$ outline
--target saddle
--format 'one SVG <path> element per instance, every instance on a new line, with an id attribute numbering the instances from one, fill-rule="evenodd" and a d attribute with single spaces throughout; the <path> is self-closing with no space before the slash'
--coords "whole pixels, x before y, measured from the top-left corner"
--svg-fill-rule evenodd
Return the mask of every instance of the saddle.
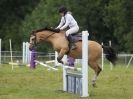
<path id="1" fill-rule="evenodd" d="M 82 41 L 82 34 L 80 33 L 76 33 L 78 34 L 72 34 L 72 38 L 74 42 L 75 43 L 79 41 Z"/>

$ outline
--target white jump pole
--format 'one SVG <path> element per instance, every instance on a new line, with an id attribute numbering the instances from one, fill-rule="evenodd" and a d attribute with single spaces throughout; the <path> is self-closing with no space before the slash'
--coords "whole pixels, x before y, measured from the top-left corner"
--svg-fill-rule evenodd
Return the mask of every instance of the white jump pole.
<path id="1" fill-rule="evenodd" d="M 29 44 L 30 43 L 26 42 L 26 63 L 29 64 L 30 62 L 31 57 L 29 56 L 31 56 L 30 53 L 29 48 Z"/>
<path id="2" fill-rule="evenodd" d="M 23 64 L 29 64 L 30 62 L 31 56 L 31 52 L 29 50 L 29 43 L 27 42 L 23 42 L 23 52 L 22 50 L 23 54 L 23 58 L 22 56 Z"/>
<path id="3" fill-rule="evenodd" d="M 82 77 L 83 75 L 82 80 L 82 97 L 88 97 L 89 96 L 88 91 L 88 35 L 89 37 L 88 31 L 83 31 L 82 34 Z"/>
<path id="4" fill-rule="evenodd" d="M 0 65 L 1 63 L 1 38 L 0 40 Z"/>
<path id="5" fill-rule="evenodd" d="M 23 49 L 22 54 L 23 52 L 22 61 L 23 59 L 23 64 L 25 64 L 25 50 L 26 46 L 25 48 L 25 42 L 23 42 Z"/>
<path id="6" fill-rule="evenodd" d="M 67 91 L 67 80 L 66 78 L 67 72 L 64 64 L 63 67 L 63 90 L 66 91 Z M 65 64 L 67 60 L 67 55 L 64 55 L 63 59 L 62 59 Z"/>
<path id="7" fill-rule="evenodd" d="M 44 62 L 47 64 L 51 63 L 55 63 L 55 60 L 52 60 Z"/>
<path id="8" fill-rule="evenodd" d="M 128 68 L 133 58 L 133 55 L 132 55 L 126 67 L 127 68 Z"/>
<path id="9" fill-rule="evenodd" d="M 26 54 L 25 58 L 26 56 L 26 64 L 28 64 L 28 53 L 27 46 L 28 48 L 28 43 L 26 41 L 26 49 L 25 47 L 26 51 L 25 49 Z"/>
<path id="10" fill-rule="evenodd" d="M 54 68 L 46 64 L 45 64 L 42 62 L 35 60 L 35 62 L 41 65 L 50 69 L 57 70 L 59 69 L 55 68 Z"/>
<path id="11" fill-rule="evenodd" d="M 11 39 L 9 40 L 10 46 L 10 50 L 11 60 L 11 64 L 12 62 L 13 64 L 12 52 L 12 48 Z M 12 63 L 12 69 L 13 71 L 14 66 L 13 65 Z"/>
<path id="12" fill-rule="evenodd" d="M 67 72 L 64 64 L 63 66 L 63 91 L 67 91 L 67 80 L 66 78 Z M 63 57 L 64 59 L 63 61 L 66 61 L 67 60 L 66 55 Z M 66 58 L 64 58 L 64 57 L 65 57 Z"/>
<path id="13" fill-rule="evenodd" d="M 58 54 L 55 50 L 55 66 L 58 66 L 59 64 L 57 60 Z"/>
<path id="14" fill-rule="evenodd" d="M 68 69 L 80 71 L 83 70 L 81 68 L 77 68 L 69 66 L 64 66 L 65 69 Z"/>

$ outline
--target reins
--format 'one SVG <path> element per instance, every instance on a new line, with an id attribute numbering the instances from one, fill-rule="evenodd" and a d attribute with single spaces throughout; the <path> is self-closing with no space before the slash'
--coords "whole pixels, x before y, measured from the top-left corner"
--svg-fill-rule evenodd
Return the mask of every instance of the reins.
<path id="1" fill-rule="evenodd" d="M 44 40 L 48 39 L 49 37 L 55 34 L 55 32 L 53 32 L 53 33 L 47 36 Z"/>
<path id="2" fill-rule="evenodd" d="M 31 43 L 29 43 L 35 46 L 36 44 L 37 46 L 36 37 L 37 39 L 36 34 L 38 33 L 33 33 L 35 34 L 31 34 L 35 36 L 34 43 L 35 44 Z M 53 33 L 47 36 L 44 40 L 46 40 L 51 36 L 55 34 L 57 32 L 53 32 Z"/>

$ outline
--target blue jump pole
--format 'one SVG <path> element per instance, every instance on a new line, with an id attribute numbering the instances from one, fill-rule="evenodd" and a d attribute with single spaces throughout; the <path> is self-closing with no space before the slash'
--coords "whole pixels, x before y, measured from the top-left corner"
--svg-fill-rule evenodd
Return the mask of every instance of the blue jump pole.
<path id="1" fill-rule="evenodd" d="M 30 67 L 31 69 L 35 69 L 36 67 L 36 61 L 35 63 L 36 57 L 36 51 L 34 47 L 31 52 L 31 56 Z"/>

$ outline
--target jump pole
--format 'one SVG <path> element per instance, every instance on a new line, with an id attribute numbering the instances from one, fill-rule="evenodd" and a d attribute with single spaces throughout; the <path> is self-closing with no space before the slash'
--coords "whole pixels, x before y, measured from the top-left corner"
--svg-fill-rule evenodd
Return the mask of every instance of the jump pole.
<path id="1" fill-rule="evenodd" d="M 26 47 L 25 42 L 23 42 L 23 52 L 22 50 L 23 55 L 22 56 L 23 64 L 25 64 L 25 59 L 26 59 L 25 55 L 26 51 L 25 53 L 26 48 L 25 45 Z"/>
<path id="2" fill-rule="evenodd" d="M 56 52 L 55 50 L 55 66 L 57 66 L 61 65 L 57 60 L 58 54 L 57 50 Z"/>
<path id="3" fill-rule="evenodd" d="M 35 63 L 37 63 L 43 66 L 56 71 L 57 70 L 59 69 L 55 68 L 54 68 L 46 64 L 45 64 L 42 62 L 35 60 L 34 59 Z"/>
<path id="4" fill-rule="evenodd" d="M 36 61 L 37 55 L 36 50 L 33 48 L 31 52 L 31 57 L 30 68 L 35 69 L 36 67 L 36 63 L 37 63 L 43 66 L 53 70 L 58 70 L 58 69 L 50 66 L 46 64 L 44 64 L 44 63 L 37 60 Z"/>
<path id="5" fill-rule="evenodd" d="M 29 42 L 26 42 L 26 63 L 29 64 L 30 64 L 31 54 L 30 50 L 29 49 Z"/>
<path id="6" fill-rule="evenodd" d="M 127 68 L 128 68 L 133 58 L 133 55 L 132 55 L 126 67 Z"/>
<path id="7" fill-rule="evenodd" d="M 22 57 L 23 64 L 30 64 L 31 54 L 31 52 L 29 50 L 29 43 L 27 42 L 23 42 L 22 47 L 23 47 L 22 54 L 23 52 Z"/>
<path id="8" fill-rule="evenodd" d="M 31 52 L 31 57 L 30 64 L 30 68 L 35 69 L 36 67 L 36 61 L 35 63 L 37 52 L 36 54 L 36 50 L 33 48 Z"/>
<path id="9" fill-rule="evenodd" d="M 88 35 L 89 37 L 88 31 L 83 31 L 82 34 L 82 69 L 79 69 L 82 71 L 79 73 L 74 73 L 74 72 L 72 73 L 68 72 L 67 67 L 67 66 L 63 65 L 63 91 L 69 92 L 71 93 L 78 94 L 82 97 L 87 97 L 89 96 L 88 91 L 88 46 L 85 45 L 88 45 Z M 68 65 L 69 69 L 71 69 L 72 67 L 70 68 Z"/>
<path id="10" fill-rule="evenodd" d="M 10 50 L 11 60 L 11 64 L 12 62 L 13 63 L 12 53 L 12 48 L 11 39 L 9 40 L 10 46 Z M 14 67 L 13 64 L 12 64 L 12 69 L 13 71 Z"/>
<path id="11" fill-rule="evenodd" d="M 82 77 L 83 75 L 82 80 L 82 97 L 88 97 L 89 96 L 88 91 L 88 35 L 89 37 L 88 31 L 83 31 L 82 34 Z"/>

